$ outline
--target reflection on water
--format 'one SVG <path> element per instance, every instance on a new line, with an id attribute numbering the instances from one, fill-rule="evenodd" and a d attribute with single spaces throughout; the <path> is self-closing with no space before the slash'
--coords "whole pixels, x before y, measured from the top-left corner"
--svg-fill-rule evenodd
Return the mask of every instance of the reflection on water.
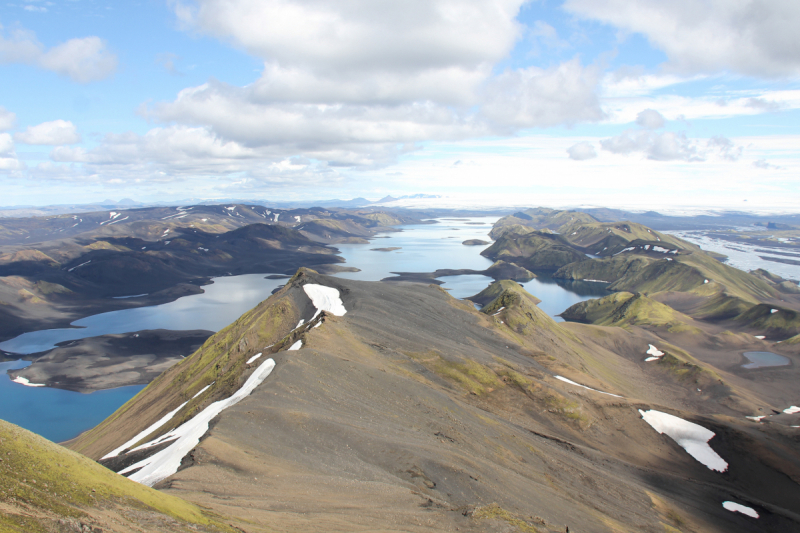
<path id="1" fill-rule="evenodd" d="M 86 394 L 45 387 L 29 387 L 15 383 L 6 375 L 7 371 L 27 367 L 31 362 L 21 361 L 0 363 L 0 415 L 2 419 L 20 426 L 55 442 L 59 442 L 70 439 L 100 423 L 129 399 L 144 388 L 144 384 L 112 389 Z"/>
<path id="2" fill-rule="evenodd" d="M 150 329 L 190 330 L 197 329 L 217 331 L 223 328 L 268 297 L 275 288 L 284 284 L 286 280 L 269 280 L 264 278 L 265 274 L 248 274 L 239 276 L 214 278 L 213 283 L 203 287 L 205 293 L 183 297 L 172 302 L 155 306 L 114 311 L 91 316 L 72 322 L 77 328 L 54 329 L 27 333 L 0 344 L 0 349 L 19 354 L 28 354 L 51 349 L 59 342 L 103 335 L 125 333 Z"/>
<path id="3" fill-rule="evenodd" d="M 790 360 L 786 357 L 770 352 L 744 352 L 743 355 L 751 362 L 747 364 L 742 365 L 743 368 L 748 369 L 753 369 L 778 366 L 785 366 L 790 364 Z"/>

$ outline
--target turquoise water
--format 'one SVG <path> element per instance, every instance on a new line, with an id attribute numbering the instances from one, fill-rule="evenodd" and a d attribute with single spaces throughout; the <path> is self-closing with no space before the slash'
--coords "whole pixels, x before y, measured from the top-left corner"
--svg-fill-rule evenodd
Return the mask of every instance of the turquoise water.
<path id="1" fill-rule="evenodd" d="M 129 399 L 145 387 L 142 385 L 128 386 L 85 394 L 45 387 L 30 387 L 18 384 L 7 378 L 0 378 L 0 417 L 4 420 L 16 424 L 55 442 L 60 442 L 70 439 L 100 423 Z M 0 363 L 0 374 L 5 374 L 9 370 L 19 369 L 28 366 L 31 362 L 21 361 Z"/>
<path id="2" fill-rule="evenodd" d="M 163 305 L 98 314 L 73 322 L 76 327 L 30 332 L 0 344 L 0 349 L 22 355 L 51 349 L 58 342 L 114 333 L 124 333 L 157 328 L 177 330 L 198 329 L 218 331 L 261 302 L 287 280 L 267 280 L 264 273 L 215 278 L 213 284 L 204 286 L 204 294 L 187 296 Z M 438 269 L 461 269 L 484 270 L 493 263 L 479 254 L 486 246 L 463 246 L 462 241 L 473 238 L 490 241 L 488 234 L 497 217 L 482 217 L 465 220 L 440 220 L 435 224 L 400 226 L 400 231 L 385 232 L 368 244 L 337 245 L 348 266 L 360 268 L 361 272 L 337 274 L 341 278 L 375 281 L 392 276 L 394 272 L 432 272 Z M 23 368 L 29 362 L 0 363 L 0 417 L 55 441 L 67 440 L 100 422 L 139 391 L 142 385 L 84 394 L 43 387 L 26 387 L 1 376 L 9 369 Z M 607 294 L 604 284 L 585 282 L 566 283 L 546 278 L 538 278 L 523 284 L 528 291 L 542 300 L 540 307 L 553 317 L 574 303 Z M 492 282 L 491 278 L 482 275 L 442 276 L 443 286 L 459 299 L 477 294 Z M 395 251 L 381 253 L 370 248 L 400 247 Z"/>

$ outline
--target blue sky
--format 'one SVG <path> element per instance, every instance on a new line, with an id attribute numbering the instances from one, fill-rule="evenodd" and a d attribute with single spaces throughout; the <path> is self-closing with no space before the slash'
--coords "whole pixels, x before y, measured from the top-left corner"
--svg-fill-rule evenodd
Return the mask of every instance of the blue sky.
<path id="1" fill-rule="evenodd" d="M 192 198 L 313 199 L 426 193 L 447 196 L 452 204 L 602 205 L 649 209 L 677 206 L 800 211 L 800 130 L 800 4 L 795 1 L 653 0 L 436 0 L 327 2 L 320 0 L 148 0 L 126 3 L 84 0 L 21 0 L 0 5 L 0 205 L 69 203 L 128 198 L 146 202 Z"/>

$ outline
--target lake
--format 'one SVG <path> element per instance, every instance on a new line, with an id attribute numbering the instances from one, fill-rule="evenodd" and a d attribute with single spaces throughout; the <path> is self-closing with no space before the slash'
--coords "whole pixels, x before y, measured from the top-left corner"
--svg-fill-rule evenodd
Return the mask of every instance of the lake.
<path id="1" fill-rule="evenodd" d="M 743 354 L 750 362 L 741 366 L 746 369 L 753 369 L 789 365 L 791 361 L 787 357 L 770 352 L 757 351 L 759 352 L 744 352 Z"/>
<path id="2" fill-rule="evenodd" d="M 51 349 L 59 342 L 107 334 L 126 333 L 148 329 L 188 330 L 193 329 L 220 330 L 265 299 L 287 280 L 267 280 L 267 273 L 215 278 L 212 284 L 204 286 L 204 293 L 185 297 L 162 305 L 103 313 L 75 321 L 72 328 L 61 328 L 27 333 L 0 344 L 0 349 L 16 353 L 27 354 Z M 490 241 L 488 234 L 498 217 L 474 217 L 467 219 L 439 219 L 436 224 L 405 225 L 379 235 L 368 244 L 336 244 L 348 265 L 360 268 L 361 272 L 336 274 L 340 278 L 375 281 L 392 276 L 392 272 L 432 272 L 438 269 L 461 269 L 486 270 L 493 262 L 479 254 L 487 246 L 464 246 L 461 241 L 472 239 Z M 26 387 L 0 375 L 0 417 L 55 441 L 67 440 L 100 422 L 144 387 L 136 386 L 84 394 L 45 387 Z M 607 284 L 587 282 L 567 282 L 541 277 L 521 284 L 543 302 L 538 306 L 553 317 L 575 303 L 605 295 Z M 477 294 L 493 281 L 490 277 L 479 275 L 441 277 L 442 286 L 459 299 Z M 0 374 L 29 365 L 24 360 L 0 364 Z M 373 251 L 372 248 L 400 248 L 389 252 Z"/>
<path id="3" fill-rule="evenodd" d="M 45 387 L 29 387 L 17 384 L 6 377 L 0 376 L 0 415 L 2 419 L 20 426 L 55 442 L 59 442 L 70 439 L 100 423 L 128 400 L 144 388 L 143 384 L 106 390 L 85 394 Z M 32 363 L 25 361 L 0 362 L 0 373 L 4 374 L 8 371 L 23 368 Z"/>

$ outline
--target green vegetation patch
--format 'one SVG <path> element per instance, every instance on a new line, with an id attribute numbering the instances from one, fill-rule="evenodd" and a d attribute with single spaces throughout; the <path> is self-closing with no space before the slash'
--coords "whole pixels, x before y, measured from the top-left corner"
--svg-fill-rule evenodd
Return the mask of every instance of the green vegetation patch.
<path id="1" fill-rule="evenodd" d="M 516 516 L 507 510 L 495 503 L 485 506 L 476 508 L 472 516 L 476 519 L 491 519 L 504 521 L 519 531 L 526 533 L 538 533 L 536 527 Z"/>
<path id="2" fill-rule="evenodd" d="M 455 384 L 460 388 L 476 395 L 484 395 L 503 386 L 503 382 L 492 369 L 475 361 L 466 359 L 459 361 L 453 361 L 446 359 L 439 353 L 434 351 L 423 353 L 407 353 L 407 355 L 435 374 Z"/>
<path id="3" fill-rule="evenodd" d="M 17 426 L 0 420 L 0 500 L 22 509 L 30 509 L 63 517 L 79 518 L 85 516 L 90 508 L 115 504 L 119 506 L 153 510 L 190 524 L 196 524 L 226 531 L 230 529 L 204 514 L 200 508 L 176 497 L 162 493 L 118 475 L 84 456 L 62 447 Z M 46 530 L 37 520 L 17 515 L 3 515 L 5 524 L 10 526 L 25 527 L 22 531 Z"/>

